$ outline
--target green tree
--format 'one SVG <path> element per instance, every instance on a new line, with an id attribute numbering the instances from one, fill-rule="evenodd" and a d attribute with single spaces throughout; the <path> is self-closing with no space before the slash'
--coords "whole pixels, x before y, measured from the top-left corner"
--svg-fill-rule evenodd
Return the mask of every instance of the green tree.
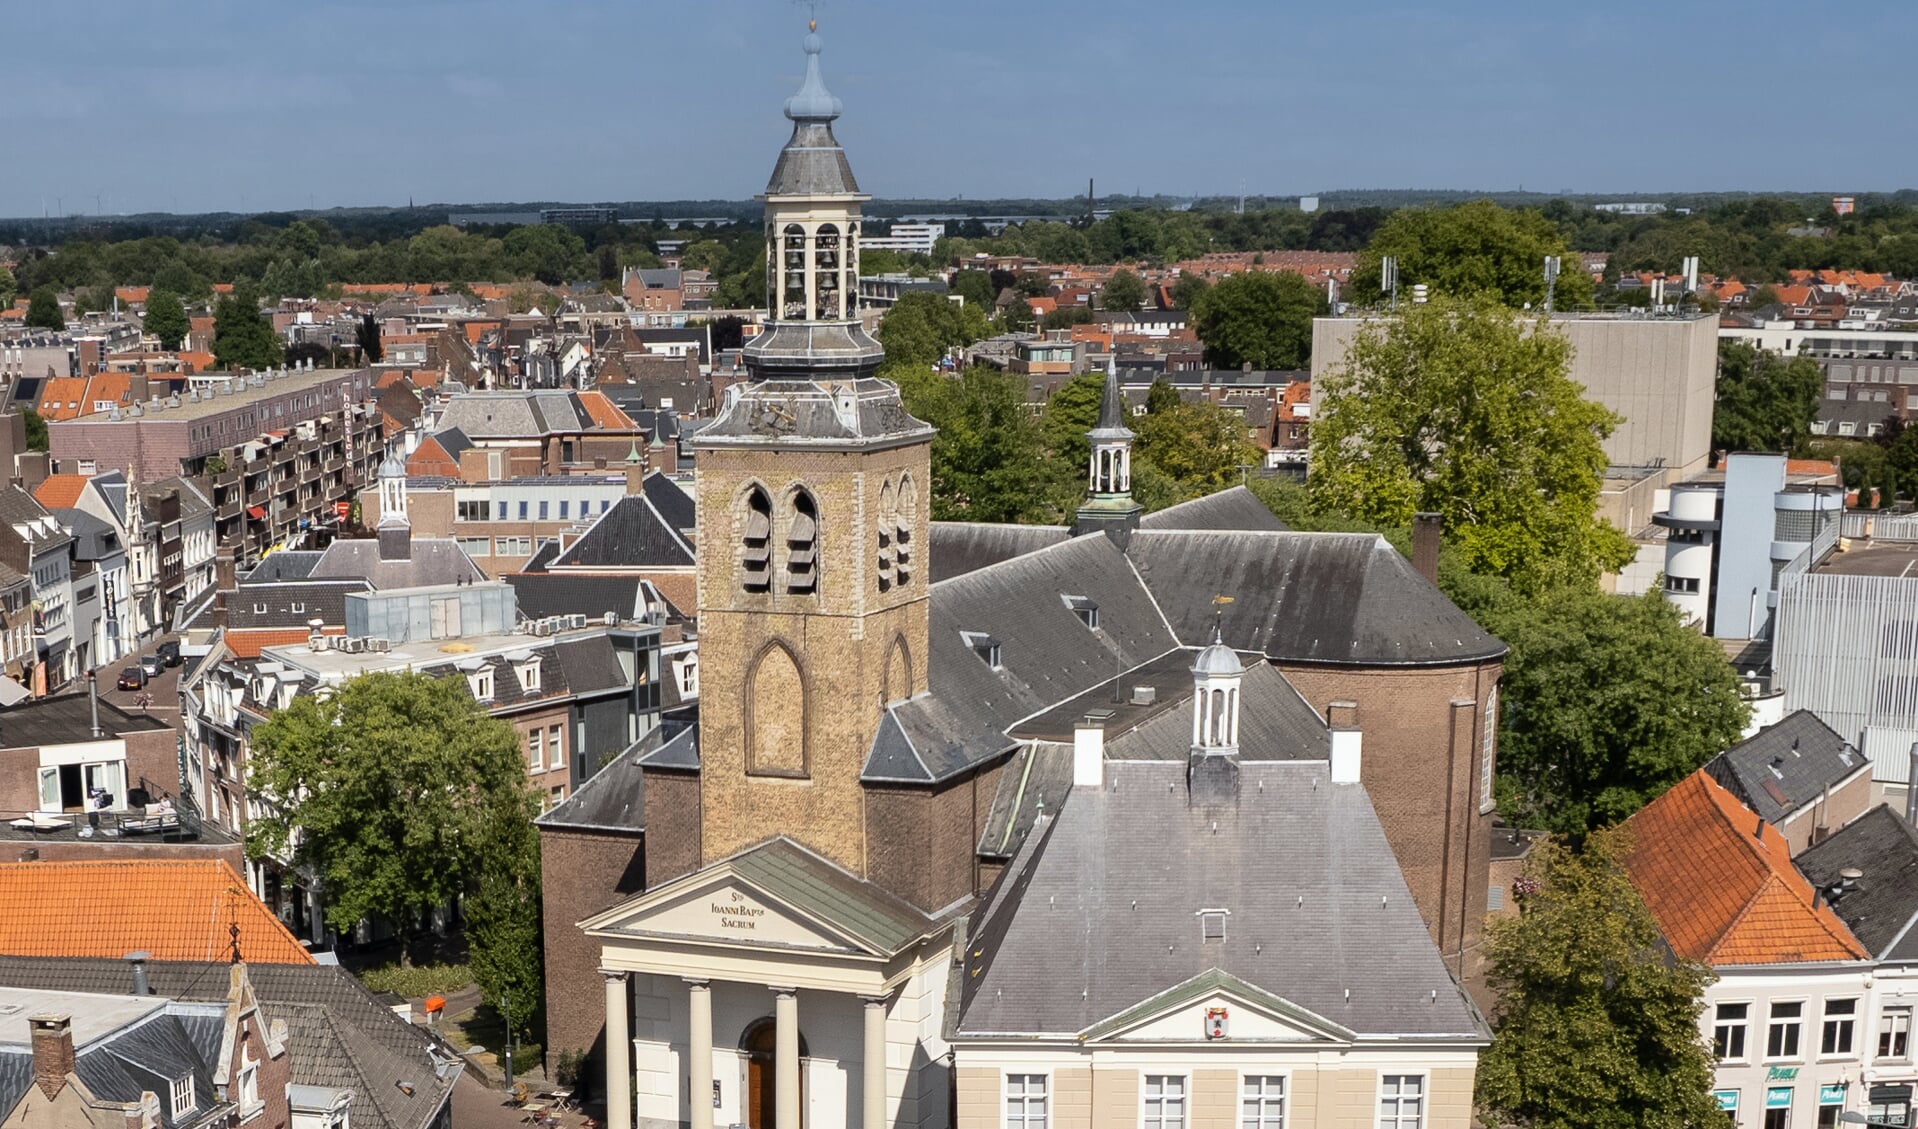
<path id="1" fill-rule="evenodd" d="M 1188 272 L 1182 274 L 1172 287 L 1170 293 L 1173 306 L 1177 309 L 1189 311 L 1193 310 L 1199 301 L 1211 288 L 1211 284 L 1202 275 Z"/>
<path id="2" fill-rule="evenodd" d="M 1084 306 L 1071 305 L 1058 307 L 1046 313 L 1040 322 L 1040 327 L 1047 330 L 1066 329 L 1076 325 L 1089 324 L 1096 320 L 1092 311 Z"/>
<path id="3" fill-rule="evenodd" d="M 1260 450 L 1249 440 L 1243 414 L 1207 401 L 1189 402 L 1174 399 L 1136 421 L 1138 458 L 1171 478 L 1185 493 L 1206 494 L 1237 483 L 1242 475 L 1241 467 L 1260 465 Z"/>
<path id="4" fill-rule="evenodd" d="M 484 996 L 517 1035 L 525 1036 L 543 997 L 543 971 L 538 833 L 530 819 L 495 820 L 482 855 L 482 864 L 464 905 L 471 971 Z"/>
<path id="5" fill-rule="evenodd" d="M 1038 321 L 1028 300 L 1020 296 L 1009 303 L 1001 310 L 996 326 L 1001 332 L 1018 333 L 1030 332 L 1037 326 Z"/>
<path id="6" fill-rule="evenodd" d="M 201 304 L 210 297 L 212 290 L 206 279 L 198 275 L 184 262 L 174 258 L 160 268 L 153 278 L 152 286 L 156 289 L 164 289 L 181 296 L 183 300 L 191 300 Z"/>
<path id="7" fill-rule="evenodd" d="M 1657 591 L 1636 597 L 1610 596 L 1591 589 L 1566 588 L 1533 600 L 1511 599 L 1466 610 L 1511 648 L 1500 687 L 1503 700 L 1497 760 L 1499 808 L 1518 824 L 1575 835 L 1623 819 L 1738 740 L 1749 716 L 1737 675 L 1716 643 L 1682 621 L 1676 608 Z"/>
<path id="8" fill-rule="evenodd" d="M 34 408 L 23 405 L 20 410 L 23 417 L 26 441 L 29 449 L 35 451 L 46 452 L 50 450 L 50 441 L 46 422 Z"/>
<path id="9" fill-rule="evenodd" d="M 971 305 L 961 306 L 951 302 L 944 296 L 922 291 L 904 293 L 886 313 L 878 328 L 877 334 L 891 364 L 914 364 L 929 368 L 953 347 L 967 345 L 987 335 L 989 331 L 985 313 Z"/>
<path id="10" fill-rule="evenodd" d="M 1115 272 L 1106 283 L 1101 292 L 1103 308 L 1109 311 L 1132 311 L 1143 307 L 1147 297 L 1146 289 L 1143 282 L 1137 274 L 1129 270 L 1122 269 Z"/>
<path id="11" fill-rule="evenodd" d="M 997 290 L 987 272 L 979 270 L 960 270 L 952 276 L 951 292 L 962 296 L 966 304 L 989 311 L 994 308 L 997 297 Z"/>
<path id="12" fill-rule="evenodd" d="M 1818 411 L 1825 378 L 1817 361 L 1809 357 L 1788 357 L 1741 342 L 1721 340 L 1719 344 L 1719 367 L 1712 427 L 1714 446 L 1726 451 L 1787 451 L 1810 436 Z"/>
<path id="13" fill-rule="evenodd" d="M 501 249 L 512 272 L 518 277 L 531 277 L 548 285 L 557 285 L 569 280 L 596 276 L 596 266 L 587 254 L 584 242 L 578 235 L 558 224 L 538 224 L 515 228 L 501 242 Z"/>
<path id="14" fill-rule="evenodd" d="M 1247 271 L 1227 277 L 1201 294 L 1189 313 L 1195 329 L 1204 345 L 1205 362 L 1216 368 L 1237 369 L 1248 363 L 1258 369 L 1280 370 L 1305 368 L 1310 362 L 1313 318 L 1325 314 L 1329 308 L 1325 295 L 1301 275 L 1288 271 Z"/>
<path id="15" fill-rule="evenodd" d="M 1671 955 L 1651 913 L 1623 869 L 1630 842 L 1623 830 L 1591 836 L 1580 853 L 1553 841 L 1537 846 L 1527 864 L 1527 878 L 1538 887 L 1520 900 L 1521 915 L 1494 920 L 1488 927 L 1489 983 L 1499 996 L 1494 1040 L 1479 1058 L 1476 1099 L 1486 1123 L 1528 1129 L 1712 1129 L 1725 1123 L 1711 1094 L 1715 1073 L 1713 1059 L 1698 1033 L 1703 990 L 1715 977 L 1707 967 Z"/>
<path id="16" fill-rule="evenodd" d="M 1342 363 L 1326 374 L 1311 437 L 1310 475 L 1326 505 L 1360 519 L 1386 525 L 1407 525 L 1416 511 L 1437 511 L 1473 569 L 1507 578 L 1526 591 L 1561 583 L 1588 583 L 1631 560 L 1634 548 L 1623 535 L 1595 515 L 1606 460 L 1601 441 L 1618 421 L 1613 412 L 1583 399 L 1581 387 L 1568 376 L 1569 342 L 1542 320 L 1530 320 L 1483 297 L 1403 306 L 1397 316 L 1370 321 L 1357 332 Z"/>
<path id="17" fill-rule="evenodd" d="M 190 331 L 190 322 L 179 296 L 172 291 L 156 288 L 149 292 L 145 308 L 143 329 L 158 338 L 164 350 L 178 350 Z"/>
<path id="18" fill-rule="evenodd" d="M 909 412 L 938 428 L 931 449 L 932 519 L 978 522 L 1023 522 L 1055 520 L 1061 516 L 1057 503 L 1062 476 L 1076 473 L 1085 458 L 1069 465 L 1047 458 L 1035 418 L 1026 404 L 1024 378 L 986 368 L 973 367 L 954 377 L 932 373 L 924 364 L 889 364 L 887 374 L 899 382 Z"/>
<path id="19" fill-rule="evenodd" d="M 412 672 L 366 674 L 353 678 L 329 696 L 301 696 L 256 728 L 248 768 L 248 789 L 262 798 L 262 812 L 248 822 L 247 849 L 250 858 L 276 857 L 320 879 L 327 898 L 326 921 L 342 933 L 374 914 L 402 926 L 460 896 L 480 893 L 483 878 L 496 901 L 483 905 L 480 948 L 488 943 L 483 931 L 506 921 L 504 913 L 489 918 L 485 910 L 537 873 L 536 837 L 529 829 L 539 801 L 526 780 L 520 741 L 510 725 L 487 716 L 459 677 L 438 678 Z"/>
<path id="20" fill-rule="evenodd" d="M 57 294 L 51 286 L 44 285 L 34 289 L 31 294 L 29 307 L 25 319 L 25 326 L 32 328 L 43 328 L 57 331 L 65 329 L 66 325 Z"/>
<path id="21" fill-rule="evenodd" d="M 217 302 L 212 350 L 220 368 L 233 371 L 241 369 L 263 370 L 281 364 L 284 356 L 281 341 L 258 307 L 258 299 L 250 286 L 241 285 Z"/>
<path id="22" fill-rule="evenodd" d="M 1884 441 L 1885 467 L 1881 483 L 1890 491 L 1908 497 L 1918 495 L 1918 428 L 1899 424 L 1895 419 L 1888 421 L 1888 430 Z"/>
<path id="23" fill-rule="evenodd" d="M 4 266 L 0 266 L 0 307 L 7 307 L 11 305 L 17 288 L 16 280 L 10 270 Z"/>
<path id="24" fill-rule="evenodd" d="M 1780 299 L 1775 289 L 1770 284 L 1764 284 L 1751 291 L 1747 297 L 1746 306 L 1751 309 L 1761 309 L 1767 306 L 1779 304 Z"/>
<path id="25" fill-rule="evenodd" d="M 1561 256 L 1563 269 L 1556 283 L 1555 304 L 1560 310 L 1590 306 L 1593 295 L 1592 281 L 1554 223 L 1536 210 L 1508 210 L 1486 199 L 1444 208 L 1407 208 L 1393 213 L 1379 228 L 1352 272 L 1349 292 L 1366 302 L 1380 293 L 1380 259 L 1392 255 L 1398 262 L 1401 301 L 1414 283 L 1427 283 L 1437 295 L 1456 298 L 1489 295 L 1510 306 L 1542 306 L 1545 295 L 1543 267 L 1546 256 Z"/>

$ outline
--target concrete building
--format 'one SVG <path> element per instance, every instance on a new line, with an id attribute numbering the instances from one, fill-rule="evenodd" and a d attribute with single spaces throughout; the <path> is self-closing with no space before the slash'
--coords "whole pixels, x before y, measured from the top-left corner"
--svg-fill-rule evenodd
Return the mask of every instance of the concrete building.
<path id="1" fill-rule="evenodd" d="M 420 537 L 452 538 L 488 576 L 497 578 L 521 571 L 542 544 L 562 541 L 569 532 L 576 536 L 623 498 L 640 490 L 645 466 L 640 462 L 634 475 L 540 475 L 474 483 L 438 478 L 408 478 L 408 508 L 412 526 Z M 362 505 L 363 521 L 372 524 L 379 520 L 379 502 L 369 497 Z"/>
<path id="2" fill-rule="evenodd" d="M 1652 522 L 1666 529 L 1664 569 L 1666 597 L 1707 634 L 1720 639 L 1769 639 L 1780 579 L 1797 558 L 1809 553 L 1801 569 L 1824 557 L 1837 540 L 1845 499 L 1843 486 L 1826 472 L 1792 474 L 1785 455 L 1732 453 L 1722 469 L 1704 473 L 1672 487 L 1668 510 L 1652 515 Z"/>
<path id="3" fill-rule="evenodd" d="M 1813 359 L 1824 372 L 1825 382 L 1818 420 L 1813 425 L 1814 434 L 1862 438 L 1878 435 L 1889 418 L 1905 419 L 1918 409 L 1918 331 L 1889 329 L 1874 321 L 1841 321 L 1833 328 L 1808 328 L 1790 317 L 1748 325 L 1726 325 L 1718 331 L 1722 339 L 1741 342 L 1789 357 L 1804 356 Z"/>
<path id="4" fill-rule="evenodd" d="M 945 236 L 946 231 L 944 223 L 918 223 L 898 222 L 892 224 L 888 233 L 884 235 L 860 235 L 863 250 L 885 250 L 911 254 L 931 255 L 937 241 Z"/>

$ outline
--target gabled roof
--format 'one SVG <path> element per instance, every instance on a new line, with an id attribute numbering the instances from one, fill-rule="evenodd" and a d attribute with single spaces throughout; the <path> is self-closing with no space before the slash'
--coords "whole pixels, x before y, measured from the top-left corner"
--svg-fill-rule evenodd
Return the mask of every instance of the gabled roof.
<path id="1" fill-rule="evenodd" d="M 1862 960 L 1869 955 L 1831 908 L 1816 901 L 1811 884 L 1793 867 L 1786 839 L 1701 769 L 1684 779 L 1629 819 L 1634 845 L 1625 867 L 1659 924 L 1662 933 L 1677 955 L 1712 966 L 1753 965 Z"/>
<path id="2" fill-rule="evenodd" d="M 1871 769 L 1868 758 L 1808 710 L 1800 709 L 1708 762 L 1703 769 L 1744 804 L 1775 825 L 1796 812 L 1819 801 L 1830 788 Z"/>
<path id="3" fill-rule="evenodd" d="M 1288 527 L 1246 487 L 1240 485 L 1144 515 L 1140 523 L 1141 529 L 1193 531 L 1285 531 Z"/>
<path id="4" fill-rule="evenodd" d="M 624 496 L 596 518 L 591 527 L 545 566 L 552 570 L 618 570 L 669 567 L 690 568 L 695 563 L 693 547 L 680 535 L 678 527 L 658 510 L 648 492 Z M 683 499 L 685 494 L 667 483 L 666 488 Z"/>
<path id="5" fill-rule="evenodd" d="M 1050 526 L 933 521 L 930 525 L 928 556 L 934 582 L 946 580 L 1065 541 L 1072 536 L 1065 526 Z"/>
<path id="6" fill-rule="evenodd" d="M 35 499 L 49 509 L 61 509 L 74 507 L 86 489 L 90 476 L 79 474 L 54 474 L 47 477 L 33 492 Z"/>
<path id="7" fill-rule="evenodd" d="M 231 955 L 230 927 L 238 926 L 240 953 L 250 963 L 314 964 L 313 957 L 295 940 L 275 915 L 248 890 L 243 879 L 223 860 L 137 860 L 0 864 L 0 904 L 8 908 L 0 917 L 0 953 L 22 956 L 122 957 L 129 952 L 147 950 L 155 960 L 216 961 Z"/>
<path id="8" fill-rule="evenodd" d="M 1878 961 L 1918 962 L 1918 865 L 1918 832 L 1888 805 L 1879 805 L 1820 843 L 1802 851 L 1795 861 L 1800 872 L 1824 894 L 1834 912 Z M 1847 879 L 1845 871 L 1859 872 Z"/>

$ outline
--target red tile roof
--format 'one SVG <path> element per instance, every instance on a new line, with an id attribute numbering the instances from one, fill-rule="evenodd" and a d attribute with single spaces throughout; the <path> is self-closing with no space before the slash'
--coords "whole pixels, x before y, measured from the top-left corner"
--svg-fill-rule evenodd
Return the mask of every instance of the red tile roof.
<path id="1" fill-rule="evenodd" d="M 581 404 L 585 407 L 595 426 L 607 430 L 632 430 L 638 425 L 603 392 L 589 391 L 577 393 Z"/>
<path id="2" fill-rule="evenodd" d="M 0 953 L 22 956 L 118 958 L 142 949 L 161 961 L 224 961 L 231 953 L 230 927 L 238 926 L 241 957 L 252 963 L 317 963 L 270 910 L 248 890 L 243 879 L 225 861 L 213 860 L 128 860 L 85 862 L 39 862 L 0 864 L 0 906 Z"/>
<path id="3" fill-rule="evenodd" d="M 299 645 L 309 639 L 309 629 L 302 627 L 290 628 L 252 628 L 229 630 L 224 633 L 220 642 L 238 659 L 257 659 L 264 648 Z M 324 626 L 321 630 L 322 635 L 344 635 L 344 626 Z"/>
<path id="4" fill-rule="evenodd" d="M 1777 832 L 1700 768 L 1628 820 L 1635 841 L 1625 867 L 1659 923 L 1666 940 L 1679 955 L 1710 965 L 1755 965 L 1867 959 L 1868 953 L 1792 864 L 1788 844 Z"/>
<path id="5" fill-rule="evenodd" d="M 54 474 L 45 479 L 33 492 L 36 500 L 49 509 L 74 507 L 85 490 L 89 476 L 80 474 Z"/>

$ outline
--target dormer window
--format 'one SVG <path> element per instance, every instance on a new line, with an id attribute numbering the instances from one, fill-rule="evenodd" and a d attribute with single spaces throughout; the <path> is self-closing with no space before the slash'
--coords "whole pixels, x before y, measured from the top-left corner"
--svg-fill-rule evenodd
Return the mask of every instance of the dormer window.
<path id="1" fill-rule="evenodd" d="M 968 647 L 995 671 L 1003 669 L 1001 642 L 985 633 L 964 631 L 961 634 Z"/>
<path id="2" fill-rule="evenodd" d="M 1197 915 L 1200 920 L 1202 942 L 1223 942 L 1226 938 L 1226 926 L 1230 911 L 1222 909 L 1201 909 Z"/>
<path id="3" fill-rule="evenodd" d="M 195 1105 L 195 1091 L 193 1075 L 189 1074 L 172 1082 L 170 1088 L 172 1118 L 177 1121 L 190 1113 Z"/>
<path id="4" fill-rule="evenodd" d="M 1098 604 L 1085 596 L 1061 594 L 1061 599 L 1065 604 L 1081 621 L 1089 629 L 1097 630 L 1099 627 Z"/>
<path id="5" fill-rule="evenodd" d="M 477 701 L 486 702 L 491 701 L 494 697 L 494 676 L 492 671 L 488 669 L 469 673 L 467 677 L 472 695 Z"/>
<path id="6" fill-rule="evenodd" d="M 521 686 L 525 692 L 532 693 L 538 692 L 541 688 L 541 667 L 538 659 L 534 658 L 516 666 L 516 673 Z"/>
<path id="7" fill-rule="evenodd" d="M 765 491 L 755 486 L 748 497 L 742 541 L 742 583 L 744 590 L 750 593 L 763 593 L 770 591 L 771 539 L 771 502 Z"/>
<path id="8" fill-rule="evenodd" d="M 788 547 L 786 591 L 795 594 L 811 594 L 817 591 L 817 556 L 819 533 L 817 509 L 811 495 L 802 491 L 793 497 L 793 513 L 788 533 Z"/>

